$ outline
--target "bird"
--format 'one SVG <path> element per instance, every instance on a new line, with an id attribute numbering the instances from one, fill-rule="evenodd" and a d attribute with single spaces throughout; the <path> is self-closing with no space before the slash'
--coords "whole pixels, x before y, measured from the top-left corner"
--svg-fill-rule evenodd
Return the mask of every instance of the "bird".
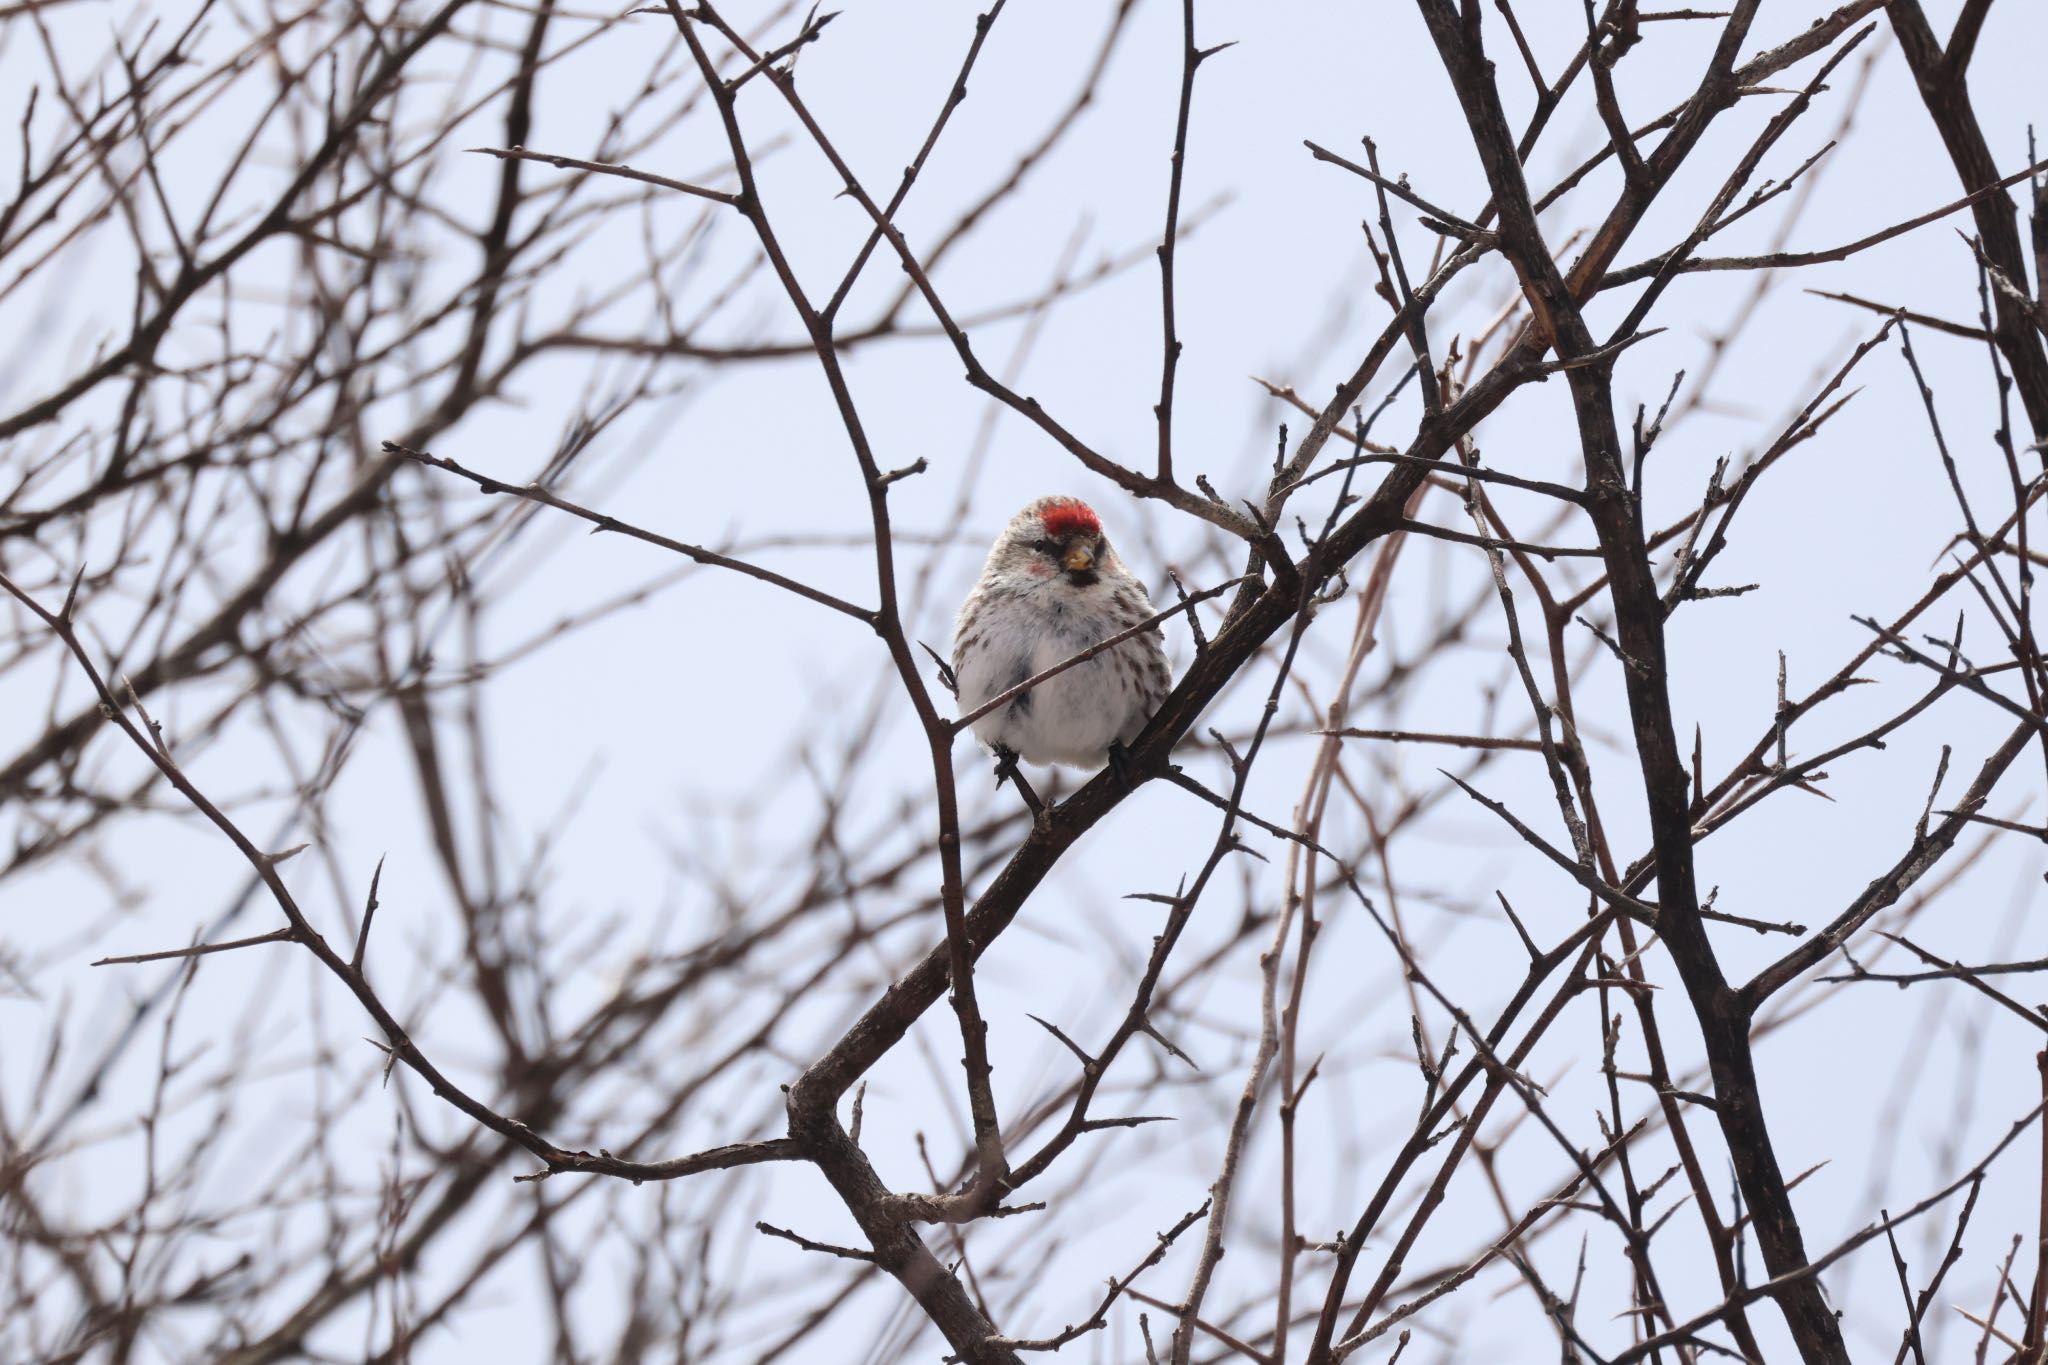
<path id="1" fill-rule="evenodd" d="M 1096 512 L 1078 497 L 1055 495 L 1036 499 L 1017 513 L 994 542 L 979 581 L 961 606 L 956 628 L 952 665 L 961 714 L 968 714 L 1021 683 L 1154 616 L 1149 595 L 1112 548 Z M 1032 764 L 1094 769 L 1108 763 L 1122 768 L 1125 747 L 1140 733 L 1170 688 L 1170 673 L 1160 631 L 1156 625 L 1059 673 L 973 721 L 973 733 L 998 759 L 999 782 L 1019 757 Z"/>

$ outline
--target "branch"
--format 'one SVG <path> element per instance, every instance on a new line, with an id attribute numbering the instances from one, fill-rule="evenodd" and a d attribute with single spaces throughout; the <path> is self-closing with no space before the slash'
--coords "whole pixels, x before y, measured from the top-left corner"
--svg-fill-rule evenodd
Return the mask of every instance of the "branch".
<path id="1" fill-rule="evenodd" d="M 189 958 L 266 943 L 293 941 L 296 935 L 290 925 L 267 933 L 231 941 L 197 945 L 185 948 L 98 959 L 88 965 L 94 966 L 132 964 L 171 959 Z"/>
<path id="2" fill-rule="evenodd" d="M 547 1169 L 530 1179 L 567 1171 L 610 1175 L 633 1180 L 668 1180 L 712 1169 L 796 1158 L 797 1146 L 787 1139 L 733 1145 L 666 1162 L 645 1163 L 556 1147 L 519 1120 L 497 1113 L 454 1084 L 421 1052 L 357 969 L 338 956 L 307 920 L 277 870 L 281 857 L 259 849 L 240 828 L 192 783 L 176 762 L 135 724 L 92 662 L 68 617 L 49 612 L 1 572 L 0 589 L 19 601 L 60 639 L 98 694 L 102 714 L 120 728 L 170 785 L 237 848 L 288 920 L 286 931 L 347 987 L 385 1035 L 387 1054 L 419 1075 L 437 1095 L 478 1123 L 529 1151 L 543 1161 Z"/>
<path id="3" fill-rule="evenodd" d="M 735 208 L 740 200 L 732 193 L 715 190 L 617 164 L 591 161 L 556 154 L 533 152 L 519 147 L 507 148 L 473 147 L 466 151 L 496 158 L 539 162 L 561 169 L 573 169 L 646 183 L 669 189 Z"/>
<path id="4" fill-rule="evenodd" d="M 672 551 L 704 565 L 728 569 L 784 589 L 871 626 L 876 624 L 877 614 L 781 574 L 641 528 L 572 503 L 539 484 L 510 485 L 464 467 L 453 460 L 410 449 L 393 441 L 383 442 L 385 452 L 458 475 L 474 483 L 486 494 L 505 494 L 559 510 L 591 523 L 596 531 L 616 533 Z"/>

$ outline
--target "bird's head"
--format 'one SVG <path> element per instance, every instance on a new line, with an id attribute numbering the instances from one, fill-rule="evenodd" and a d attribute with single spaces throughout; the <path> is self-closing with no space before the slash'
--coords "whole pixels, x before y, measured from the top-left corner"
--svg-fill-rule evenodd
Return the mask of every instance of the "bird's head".
<path id="1" fill-rule="evenodd" d="M 1078 588 L 1095 584 L 1099 574 L 1112 568 L 1115 560 L 1096 513 L 1085 503 L 1070 496 L 1049 496 L 1029 504 L 1012 521 L 997 549 L 1004 568 L 1032 579 L 1051 582 L 1063 580 Z"/>

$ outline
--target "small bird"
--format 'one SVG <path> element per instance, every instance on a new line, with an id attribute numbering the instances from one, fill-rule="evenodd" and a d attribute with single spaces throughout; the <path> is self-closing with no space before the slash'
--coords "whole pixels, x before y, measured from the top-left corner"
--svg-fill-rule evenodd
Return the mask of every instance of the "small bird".
<path id="1" fill-rule="evenodd" d="M 1095 511 L 1075 497 L 1051 496 L 1035 500 L 1016 515 L 995 542 L 979 582 L 961 606 L 952 661 L 962 714 L 1155 614 L 1148 595 L 1112 549 Z M 1123 747 L 1136 737 L 1169 689 L 1169 673 L 1160 632 L 1155 626 L 1050 678 L 973 722 L 972 729 L 1003 763 L 1026 762 L 1092 768 L 1121 760 Z"/>

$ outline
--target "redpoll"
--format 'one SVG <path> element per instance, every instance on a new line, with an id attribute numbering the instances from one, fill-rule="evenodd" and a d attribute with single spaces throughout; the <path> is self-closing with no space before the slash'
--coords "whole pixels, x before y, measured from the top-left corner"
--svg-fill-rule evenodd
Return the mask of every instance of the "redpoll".
<path id="1" fill-rule="evenodd" d="M 1155 614 L 1147 593 L 1112 550 L 1095 512 L 1077 498 L 1053 496 L 1036 500 L 1015 516 L 991 549 L 981 579 L 961 607 L 952 659 L 961 714 Z M 973 722 L 974 734 L 1001 757 L 1013 754 L 1033 763 L 1097 768 L 1135 738 L 1169 689 L 1169 670 L 1156 626 L 1073 666 Z"/>

